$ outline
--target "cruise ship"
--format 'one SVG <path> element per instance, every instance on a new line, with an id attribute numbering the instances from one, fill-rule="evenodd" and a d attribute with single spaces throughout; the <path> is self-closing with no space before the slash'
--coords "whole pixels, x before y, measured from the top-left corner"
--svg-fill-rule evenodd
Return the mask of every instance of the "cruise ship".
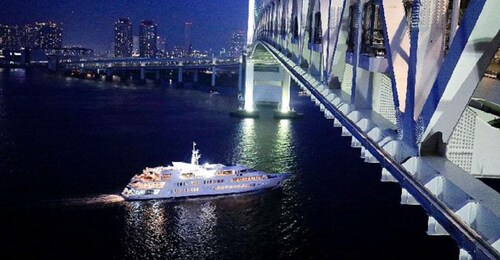
<path id="1" fill-rule="evenodd" d="M 196 147 L 196 143 L 193 143 L 192 155 L 190 163 L 182 162 L 173 162 L 171 166 L 163 166 L 152 168 L 145 168 L 142 173 L 134 176 L 122 192 L 122 196 L 127 200 L 141 200 L 170 198 L 219 195 L 249 192 L 280 187 L 285 179 L 289 177 L 288 173 L 270 174 L 248 168 L 242 165 L 227 166 L 222 164 L 199 164 L 200 154 Z"/>

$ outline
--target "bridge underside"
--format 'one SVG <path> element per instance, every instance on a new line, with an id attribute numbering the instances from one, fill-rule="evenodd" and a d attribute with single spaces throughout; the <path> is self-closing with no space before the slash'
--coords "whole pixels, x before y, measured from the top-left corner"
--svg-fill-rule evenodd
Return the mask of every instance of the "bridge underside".
<path id="1" fill-rule="evenodd" d="M 245 64 L 246 68 L 245 72 L 245 102 L 244 108 L 248 111 L 253 111 L 256 105 L 264 104 L 277 107 L 283 112 L 288 112 L 290 109 L 290 76 L 268 50 L 262 45 L 256 45 L 250 57 L 247 57 Z"/>

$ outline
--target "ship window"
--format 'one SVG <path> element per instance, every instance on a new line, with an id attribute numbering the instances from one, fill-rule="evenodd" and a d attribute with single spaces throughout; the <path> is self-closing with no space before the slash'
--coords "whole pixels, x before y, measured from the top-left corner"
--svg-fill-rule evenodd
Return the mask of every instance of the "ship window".
<path id="1" fill-rule="evenodd" d="M 230 175 L 235 173 L 231 170 L 225 170 L 220 173 L 223 175 Z"/>

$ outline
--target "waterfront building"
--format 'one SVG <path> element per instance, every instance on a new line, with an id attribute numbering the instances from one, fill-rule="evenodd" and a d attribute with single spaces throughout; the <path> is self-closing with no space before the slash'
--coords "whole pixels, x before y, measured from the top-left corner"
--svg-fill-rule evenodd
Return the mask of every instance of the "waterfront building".
<path id="1" fill-rule="evenodd" d="M 164 58 L 166 55 L 166 39 L 164 37 L 158 36 L 157 37 L 157 42 L 156 40 L 157 46 L 157 57 L 162 58 Z"/>
<path id="2" fill-rule="evenodd" d="M 37 22 L 33 24 L 27 24 L 25 27 L 25 32 L 24 47 L 35 49 L 45 49 L 62 48 L 62 36 L 63 30 L 62 23 L 55 23 L 50 21 L 48 22 Z"/>
<path id="3" fill-rule="evenodd" d="M 132 39 L 133 44 L 132 53 L 132 57 L 140 57 L 140 47 L 139 49 L 140 43 L 139 45 L 140 41 L 139 36 L 133 36 Z"/>
<path id="4" fill-rule="evenodd" d="M 22 41 L 22 30 L 16 25 L 8 25 L 0 24 L 0 49 L 20 49 Z"/>
<path id="5" fill-rule="evenodd" d="M 114 51 L 114 56 L 118 58 L 121 57 L 132 57 L 133 46 L 132 29 L 132 25 L 129 18 L 119 18 L 115 23 Z"/>
<path id="6" fill-rule="evenodd" d="M 189 21 L 186 21 L 184 24 L 184 55 L 187 56 L 190 54 L 192 48 L 191 35 L 191 34 L 193 23 Z"/>
<path id="7" fill-rule="evenodd" d="M 142 21 L 139 28 L 139 41 L 140 57 L 151 58 L 155 58 L 157 50 L 157 24 L 153 21 Z"/>
<path id="8" fill-rule="evenodd" d="M 245 33 L 244 31 L 235 31 L 237 32 L 233 32 L 231 36 L 230 47 L 230 56 L 236 57 L 241 55 L 246 42 L 245 35 L 244 37 Z"/>

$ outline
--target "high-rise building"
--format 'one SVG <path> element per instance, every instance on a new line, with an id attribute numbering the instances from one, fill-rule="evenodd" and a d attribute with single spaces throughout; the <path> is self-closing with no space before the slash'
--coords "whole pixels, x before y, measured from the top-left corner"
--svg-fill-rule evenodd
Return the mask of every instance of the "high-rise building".
<path id="1" fill-rule="evenodd" d="M 157 44 L 157 25 L 152 21 L 142 21 L 139 28 L 139 35 L 140 43 L 139 41 L 140 53 L 140 57 L 152 58 L 156 58 Z"/>
<path id="2" fill-rule="evenodd" d="M 119 18 L 115 23 L 114 54 L 115 57 L 132 57 L 133 46 L 132 25 L 128 18 Z"/>
<path id="3" fill-rule="evenodd" d="M 25 47 L 29 48 L 38 49 L 47 49 L 62 48 L 62 35 L 63 29 L 61 23 L 47 22 L 37 22 L 33 24 L 29 24 L 25 26 L 25 38 L 24 43 Z"/>
<path id="4" fill-rule="evenodd" d="M 157 51 L 160 51 L 165 52 L 166 50 L 166 39 L 164 37 L 158 36 L 157 37 Z"/>
<path id="5" fill-rule="evenodd" d="M 133 36 L 133 45 L 132 56 L 135 57 L 140 57 L 140 50 L 139 45 L 140 47 L 140 41 L 139 36 Z"/>
<path id="6" fill-rule="evenodd" d="M 20 49 L 21 46 L 22 48 L 22 30 L 16 25 L 6 25 L 0 24 L 0 49 Z"/>
<path id="7" fill-rule="evenodd" d="M 167 52 L 166 51 L 166 39 L 164 37 L 158 36 L 157 37 L 157 58 L 163 58 L 165 57 Z"/>
<path id="8" fill-rule="evenodd" d="M 184 51 L 186 55 L 189 55 L 192 49 L 191 34 L 193 23 L 189 21 L 186 21 L 184 25 Z"/>
<path id="9" fill-rule="evenodd" d="M 245 41 L 246 43 L 245 36 L 244 37 L 245 33 L 244 31 L 237 31 L 232 33 L 231 38 L 229 54 L 231 56 L 236 57 L 241 55 L 244 47 L 245 47 Z"/>

